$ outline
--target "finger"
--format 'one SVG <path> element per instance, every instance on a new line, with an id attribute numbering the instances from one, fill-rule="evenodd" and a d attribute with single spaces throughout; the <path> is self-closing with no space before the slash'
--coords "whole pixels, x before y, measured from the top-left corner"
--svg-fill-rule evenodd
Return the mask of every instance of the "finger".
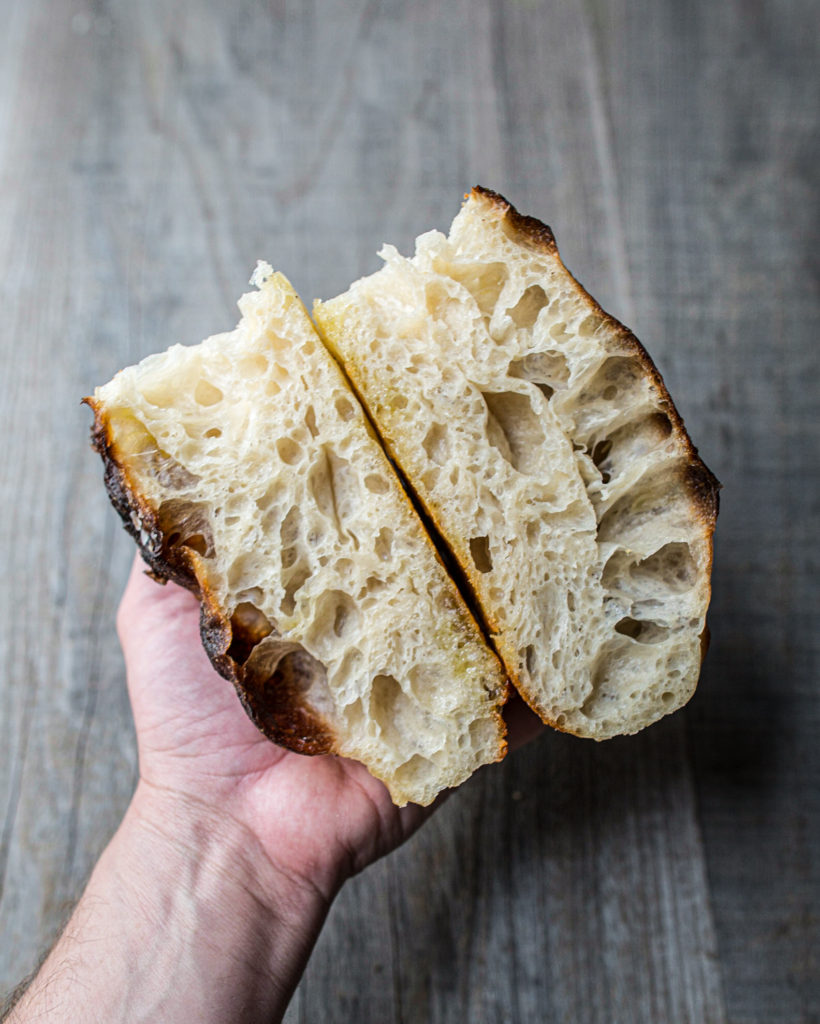
<path id="1" fill-rule="evenodd" d="M 142 697 L 150 695 L 167 703 L 174 697 L 192 700 L 207 687 L 212 687 L 216 677 L 220 691 L 224 684 L 213 668 L 200 642 L 199 627 L 199 603 L 194 596 L 174 583 L 159 584 L 147 575 L 141 559 L 136 557 L 117 615 L 117 627 L 127 668 L 128 683 L 133 703 L 142 704 Z"/>
<path id="2" fill-rule="evenodd" d="M 193 594 L 173 583 L 161 584 L 148 575 L 148 570 L 138 553 L 133 560 L 128 581 L 119 606 L 117 617 L 117 631 L 124 649 L 141 639 L 145 630 L 153 630 L 165 620 L 182 615 L 189 616 L 197 612 L 199 604 Z"/>

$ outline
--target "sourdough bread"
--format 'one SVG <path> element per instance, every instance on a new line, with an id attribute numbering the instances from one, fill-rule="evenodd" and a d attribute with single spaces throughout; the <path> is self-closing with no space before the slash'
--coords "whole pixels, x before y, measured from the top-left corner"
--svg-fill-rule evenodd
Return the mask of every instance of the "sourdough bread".
<path id="1" fill-rule="evenodd" d="M 638 730 L 684 704 L 694 691 L 704 650 L 718 484 L 698 456 L 655 366 L 635 336 L 601 309 L 563 266 L 549 227 L 521 215 L 501 196 L 478 187 L 468 196 L 447 237 L 436 231 L 420 236 L 412 259 L 386 245 L 383 269 L 355 283 L 345 294 L 314 307 L 319 328 L 364 402 L 386 446 L 465 573 L 494 644 L 517 688 L 545 722 L 578 735 L 600 739 Z"/>
<path id="2" fill-rule="evenodd" d="M 94 441 L 106 464 L 106 482 L 112 499 L 157 579 L 178 581 L 202 598 L 202 640 L 218 672 L 233 681 L 244 705 L 261 730 L 278 743 L 302 753 L 335 753 L 360 760 L 389 787 L 394 802 L 429 804 L 442 789 L 460 784 L 480 765 L 502 758 L 506 747 L 500 710 L 507 690 L 506 677 L 444 569 L 345 379 L 317 336 L 304 308 L 285 278 L 261 263 L 253 280 L 259 289 L 240 299 L 241 321 L 233 332 L 215 336 L 194 347 L 176 346 L 126 369 L 87 400 L 95 412 Z"/>

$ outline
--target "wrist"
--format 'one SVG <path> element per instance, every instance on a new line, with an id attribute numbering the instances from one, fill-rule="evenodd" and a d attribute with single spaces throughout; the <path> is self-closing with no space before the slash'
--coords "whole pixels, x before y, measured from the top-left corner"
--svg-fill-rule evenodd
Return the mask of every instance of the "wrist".
<path id="1" fill-rule="evenodd" d="M 177 988 L 188 978 L 216 1019 L 255 1019 L 254 1008 L 266 1021 L 277 1008 L 283 1012 L 306 962 L 331 903 L 305 880 L 286 873 L 272 861 L 252 832 L 228 815 L 221 815 L 196 800 L 140 783 L 122 825 L 111 845 L 117 875 L 141 914 L 152 942 L 161 933 L 168 947 L 167 956 L 177 963 L 170 973 Z M 190 1013 L 192 990 L 180 999 L 190 1019 L 208 1019 Z M 213 981 L 215 990 L 206 1000 L 202 987 Z M 214 1013 L 221 999 L 222 1013 Z"/>
<path id="2" fill-rule="evenodd" d="M 327 913 L 329 901 L 300 879 L 290 878 L 272 863 L 249 831 L 194 801 L 141 783 L 115 836 L 103 854 L 65 931 L 11 1019 L 24 1021 L 58 1011 L 62 1020 L 152 1019 L 167 1022 L 268 1021 L 280 1020 Z"/>
<path id="3" fill-rule="evenodd" d="M 290 925 L 327 912 L 335 891 L 328 895 L 308 879 L 288 871 L 269 854 L 251 830 L 234 816 L 216 810 L 199 799 L 140 782 L 113 842 L 128 850 L 131 860 L 139 849 L 145 857 L 131 866 L 143 883 L 155 884 L 160 868 L 162 880 L 169 885 L 173 882 L 188 895 L 213 900 L 215 907 L 247 896 L 256 905 L 258 917 L 274 924 Z"/>

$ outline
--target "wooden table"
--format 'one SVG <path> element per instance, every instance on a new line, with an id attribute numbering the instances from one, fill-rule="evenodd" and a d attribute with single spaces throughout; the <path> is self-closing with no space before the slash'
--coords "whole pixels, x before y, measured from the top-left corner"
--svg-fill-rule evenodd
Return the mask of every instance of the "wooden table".
<path id="1" fill-rule="evenodd" d="M 259 256 L 285 270 L 306 299 L 333 295 L 379 264 L 375 253 L 385 239 L 408 251 L 417 232 L 448 225 L 466 188 L 480 181 L 553 225 L 565 260 L 607 309 L 634 328 L 657 360 L 705 459 L 723 481 L 711 621 L 713 640 L 700 688 L 689 708 L 638 736 L 600 745 L 552 734 L 470 781 L 409 845 L 348 885 L 337 902 L 287 1017 L 292 1022 L 804 1022 L 820 1020 L 820 706 L 818 702 L 818 164 L 818 14 L 814 0 L 453 0 L 313 0 L 258 3 L 1 0 L 0 16 L 0 293 L 2 297 L 0 687 L 0 984 L 11 989 L 49 943 L 124 809 L 135 781 L 135 749 L 113 616 L 133 549 L 105 498 L 80 398 L 127 363 L 177 341 L 192 342 L 235 323 L 235 302 Z"/>

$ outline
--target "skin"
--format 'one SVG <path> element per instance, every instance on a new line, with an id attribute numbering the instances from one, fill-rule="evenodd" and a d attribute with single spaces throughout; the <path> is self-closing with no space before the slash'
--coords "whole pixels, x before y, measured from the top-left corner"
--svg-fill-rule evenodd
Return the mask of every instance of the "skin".
<path id="1" fill-rule="evenodd" d="M 384 786 L 357 763 L 336 757 L 306 757 L 283 750 L 263 738 L 245 715 L 230 685 L 215 673 L 198 641 L 199 602 L 176 584 L 160 586 L 148 578 L 136 560 L 117 617 L 138 741 L 140 782 L 120 826 L 103 853 L 65 931 L 7 1020 L 138 1021 L 280 1021 L 332 902 L 345 880 L 402 843 L 436 808 L 394 807 Z M 540 722 L 517 700 L 508 706 L 511 747 L 540 731 Z"/>

